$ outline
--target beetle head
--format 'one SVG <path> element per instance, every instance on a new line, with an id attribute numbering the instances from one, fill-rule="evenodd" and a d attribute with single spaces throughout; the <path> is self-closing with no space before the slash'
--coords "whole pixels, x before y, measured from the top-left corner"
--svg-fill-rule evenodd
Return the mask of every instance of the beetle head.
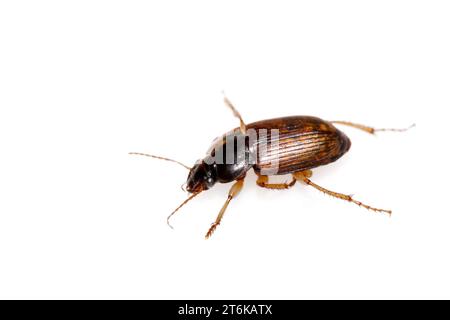
<path id="1" fill-rule="evenodd" d="M 210 189 L 215 184 L 217 180 L 217 176 L 216 171 L 214 165 L 209 165 L 204 161 L 200 160 L 194 165 L 190 171 L 186 184 L 186 190 L 190 193 L 197 193 L 206 190 Z"/>

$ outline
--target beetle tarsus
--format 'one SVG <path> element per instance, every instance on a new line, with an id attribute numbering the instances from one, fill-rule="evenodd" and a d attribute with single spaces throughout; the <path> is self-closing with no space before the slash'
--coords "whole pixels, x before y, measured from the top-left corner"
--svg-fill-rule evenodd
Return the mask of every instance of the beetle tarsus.
<path id="1" fill-rule="evenodd" d="M 396 132 L 404 132 L 416 126 L 417 125 L 413 124 L 410 126 L 406 128 L 399 128 L 401 129 L 395 128 L 379 128 L 379 129 L 359 124 L 346 121 L 331 121 L 329 122 L 333 124 L 344 125 L 358 129 L 359 129 L 366 132 L 370 134 L 374 134 L 377 132 L 385 131 Z"/>
<path id="2" fill-rule="evenodd" d="M 220 224 L 221 223 L 213 223 L 210 228 L 205 237 L 205 239 L 209 239 L 214 233 L 216 229 Z"/>
<path id="3" fill-rule="evenodd" d="M 330 196 L 353 203 L 370 211 L 382 213 L 386 213 L 390 216 L 392 215 L 392 211 L 383 209 L 376 208 L 365 204 L 357 200 L 353 199 L 352 196 L 339 193 L 326 189 L 316 184 L 309 179 L 313 172 L 309 170 L 304 172 L 298 172 L 293 174 L 294 178 L 304 182 L 306 184 Z"/>

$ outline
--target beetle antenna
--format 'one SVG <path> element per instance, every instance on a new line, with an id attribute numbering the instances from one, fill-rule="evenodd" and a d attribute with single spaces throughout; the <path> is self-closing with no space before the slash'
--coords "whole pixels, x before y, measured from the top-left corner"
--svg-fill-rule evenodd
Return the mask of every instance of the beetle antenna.
<path id="1" fill-rule="evenodd" d="M 135 155 L 148 157 L 171 162 L 176 163 L 180 165 L 189 170 L 191 170 L 192 169 L 188 166 L 178 161 L 171 159 L 163 157 L 147 154 L 144 153 L 130 152 L 129 155 Z"/>
<path id="2" fill-rule="evenodd" d="M 201 192 L 196 192 L 194 193 L 187 199 L 177 208 L 167 217 L 167 223 L 170 228 L 173 229 L 172 225 L 170 224 L 170 220 L 173 215 L 177 212 L 185 205 L 195 197 L 202 192 L 200 191 Z"/>

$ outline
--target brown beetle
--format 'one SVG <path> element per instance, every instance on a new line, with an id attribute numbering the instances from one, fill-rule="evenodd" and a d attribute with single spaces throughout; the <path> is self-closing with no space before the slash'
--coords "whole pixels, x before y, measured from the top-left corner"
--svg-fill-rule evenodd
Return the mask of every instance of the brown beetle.
<path id="1" fill-rule="evenodd" d="M 224 183 L 235 182 L 229 192 L 228 197 L 217 218 L 206 234 L 206 238 L 210 237 L 219 225 L 230 202 L 241 191 L 247 171 L 253 168 L 258 177 L 257 185 L 264 188 L 273 189 L 288 189 L 293 186 L 299 181 L 311 186 L 333 197 L 351 202 L 372 211 L 392 214 L 390 210 L 374 208 L 356 200 L 351 196 L 331 191 L 316 184 L 310 180 L 312 173 L 311 169 L 334 162 L 341 157 L 350 149 L 351 143 L 349 138 L 333 124 L 345 125 L 359 129 L 372 134 L 378 131 L 405 131 L 409 129 L 377 129 L 344 121 L 325 121 L 316 117 L 304 116 L 294 116 L 260 121 L 246 125 L 238 111 L 225 96 L 224 102 L 232 110 L 234 115 L 240 120 L 240 127 L 235 129 L 219 138 L 215 141 L 204 159 L 200 160 L 191 168 L 175 160 L 142 153 L 129 153 L 135 155 L 141 155 L 177 163 L 190 170 L 186 184 L 186 190 L 192 195 L 185 201 L 167 218 L 167 222 L 184 205 L 200 193 L 209 189 L 217 182 Z M 286 183 L 269 183 L 269 176 L 291 174 L 292 180 Z"/>

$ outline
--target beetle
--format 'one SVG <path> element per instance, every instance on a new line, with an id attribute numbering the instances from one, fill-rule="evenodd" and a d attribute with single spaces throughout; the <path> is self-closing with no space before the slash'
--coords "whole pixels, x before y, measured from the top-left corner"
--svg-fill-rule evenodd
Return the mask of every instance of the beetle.
<path id="1" fill-rule="evenodd" d="M 405 129 L 377 129 L 363 125 L 345 121 L 326 121 L 316 117 L 308 116 L 294 116 L 272 119 L 246 124 L 241 115 L 228 98 L 224 96 L 224 103 L 240 121 L 240 126 L 223 135 L 215 140 L 203 159 L 198 160 L 192 168 L 172 159 L 143 153 L 130 152 L 131 155 L 140 155 L 176 163 L 188 169 L 189 173 L 186 183 L 186 190 L 191 195 L 167 217 L 168 226 L 171 217 L 188 202 L 201 193 L 210 189 L 217 183 L 227 183 L 234 182 L 228 194 L 227 198 L 216 219 L 207 232 L 206 239 L 210 238 L 220 224 L 227 208 L 230 203 L 240 192 L 243 187 L 245 178 L 248 171 L 253 169 L 257 176 L 257 185 L 263 188 L 275 190 L 289 189 L 299 182 L 306 184 L 330 196 L 353 203 L 368 210 L 391 215 L 393 211 L 373 207 L 356 200 L 353 196 L 335 192 L 320 186 L 310 180 L 312 176 L 312 169 L 334 162 L 348 152 L 351 146 L 351 140 L 334 125 L 342 125 L 359 129 L 371 134 L 381 131 L 394 131 L 401 132 L 410 129 L 413 125 Z M 291 181 L 283 183 L 269 183 L 269 176 L 282 175 L 291 174 Z"/>

